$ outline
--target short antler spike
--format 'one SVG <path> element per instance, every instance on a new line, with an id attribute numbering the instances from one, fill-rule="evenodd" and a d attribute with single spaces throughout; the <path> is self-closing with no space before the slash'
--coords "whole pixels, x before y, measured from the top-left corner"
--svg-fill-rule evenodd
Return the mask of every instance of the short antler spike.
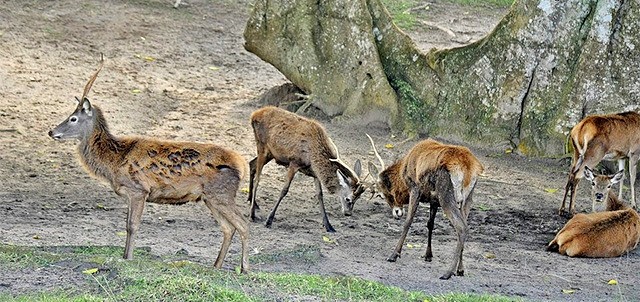
<path id="1" fill-rule="evenodd" d="M 89 80 L 85 86 L 83 94 L 81 99 L 79 100 L 83 101 L 91 90 L 92 86 L 96 79 L 99 73 L 103 67 L 104 65 L 104 56 L 101 52 L 101 58 L 99 67 Z"/>

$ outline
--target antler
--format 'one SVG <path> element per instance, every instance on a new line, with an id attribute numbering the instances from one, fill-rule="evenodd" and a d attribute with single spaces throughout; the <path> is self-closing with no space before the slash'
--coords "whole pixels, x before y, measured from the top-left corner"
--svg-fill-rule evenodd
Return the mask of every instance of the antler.
<path id="1" fill-rule="evenodd" d="M 385 169 L 385 165 L 384 162 L 379 154 L 373 141 L 371 137 L 366 133 L 364 134 L 367 136 L 371 143 L 374 151 L 374 153 L 376 157 L 379 161 L 381 165 L 381 171 Z"/>
<path id="2" fill-rule="evenodd" d="M 83 101 L 86 97 L 90 91 L 95 80 L 96 80 L 97 76 L 103 67 L 104 63 L 104 56 L 101 52 L 101 59 L 100 64 L 98 68 L 91 78 L 89 80 L 85 86 L 83 94 L 81 99 L 79 100 Z"/>

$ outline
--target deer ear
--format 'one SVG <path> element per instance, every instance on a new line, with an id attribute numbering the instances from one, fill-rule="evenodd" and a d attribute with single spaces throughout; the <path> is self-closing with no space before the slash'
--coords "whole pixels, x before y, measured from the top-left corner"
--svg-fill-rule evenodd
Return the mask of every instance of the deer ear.
<path id="1" fill-rule="evenodd" d="M 346 176 L 338 169 L 339 170 L 336 170 L 337 175 L 340 185 L 345 188 L 349 187 L 348 181 Z"/>
<path id="2" fill-rule="evenodd" d="M 360 177 L 362 173 L 362 170 L 360 158 L 359 160 L 358 158 L 354 164 L 354 171 L 358 177 Z"/>
<path id="3" fill-rule="evenodd" d="M 82 102 L 82 106 L 83 110 L 88 116 L 92 116 L 92 108 L 90 103 L 88 99 L 86 98 L 84 98 Z"/>
<path id="4" fill-rule="evenodd" d="M 622 179 L 624 176 L 624 168 L 623 170 L 619 170 L 613 177 L 611 180 L 611 184 L 615 184 L 622 180 Z"/>
<path id="5" fill-rule="evenodd" d="M 378 179 L 379 175 L 378 169 L 377 168 L 373 163 L 369 162 L 368 163 L 368 170 L 370 175 L 376 180 Z"/>
<path id="6" fill-rule="evenodd" d="M 594 181 L 593 180 L 595 177 L 592 170 L 587 166 L 585 166 L 584 173 L 585 178 L 590 181 Z"/>

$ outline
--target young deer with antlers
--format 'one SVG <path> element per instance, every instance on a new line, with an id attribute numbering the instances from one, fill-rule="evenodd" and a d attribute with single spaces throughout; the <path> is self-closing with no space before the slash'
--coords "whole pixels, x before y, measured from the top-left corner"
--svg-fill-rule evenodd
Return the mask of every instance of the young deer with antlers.
<path id="1" fill-rule="evenodd" d="M 369 173 L 377 177 L 376 182 L 378 190 L 382 192 L 387 202 L 391 206 L 395 219 L 404 215 L 403 205 L 408 203 L 408 213 L 403 227 L 403 231 L 393 253 L 386 260 L 394 263 L 400 255 L 403 245 L 417 210 L 419 202 L 428 202 L 430 206 L 430 213 L 427 225 L 428 229 L 428 244 L 424 257 L 425 261 L 432 261 L 432 252 L 431 241 L 437 209 L 440 205 L 459 236 L 451 267 L 439 279 L 448 279 L 453 275 L 464 276 L 464 270 L 462 256 L 468 230 L 467 220 L 472 202 L 472 194 L 478 177 L 483 171 L 483 166 L 467 147 L 448 145 L 429 139 L 420 142 L 410 150 L 407 155 L 390 166 L 386 168 L 371 138 L 367 135 L 372 143 L 375 154 L 382 166 L 383 171 L 379 173 L 374 164 L 369 163 Z"/>
<path id="2" fill-rule="evenodd" d="M 569 196 L 569 213 L 575 213 L 575 193 L 579 182 L 583 175 L 584 166 L 594 167 L 602 160 L 617 160 L 620 171 L 624 169 L 626 158 L 629 162 L 629 177 L 631 192 L 631 206 L 636 208 L 634 184 L 636 176 L 636 166 L 640 157 L 640 114 L 633 112 L 624 112 L 624 113 L 588 116 L 578 123 L 570 132 L 571 141 L 574 151 L 569 175 L 562 203 L 559 212 L 564 213 L 567 196 Z M 619 196 L 622 196 L 622 179 L 619 186 Z"/>
<path id="3" fill-rule="evenodd" d="M 595 204 L 604 204 L 604 212 L 598 212 L 586 214 L 577 214 L 567 222 L 557 235 L 548 245 L 547 250 L 556 252 L 572 257 L 617 257 L 634 249 L 640 240 L 640 215 L 633 209 L 622 203 L 610 189 L 612 185 L 620 181 L 624 176 L 623 169 L 614 175 L 595 175 L 586 165 L 584 174 L 586 179 L 592 182 L 593 210 L 602 209 Z"/>
<path id="4" fill-rule="evenodd" d="M 359 178 L 361 171 L 361 165 L 359 159 L 355 164 L 353 171 L 339 159 L 338 150 L 321 125 L 317 122 L 276 107 L 269 106 L 256 110 L 251 116 L 251 124 L 253 128 L 257 147 L 257 157 L 250 161 L 250 187 L 248 199 L 251 203 L 250 218 L 255 221 L 255 211 L 258 207 L 256 200 L 257 189 L 263 166 L 275 158 L 277 164 L 282 165 L 288 168 L 285 184 L 276 203 L 265 224 L 267 228 L 271 226 L 277 209 L 281 201 L 287 194 L 292 180 L 296 173 L 300 172 L 314 178 L 323 224 L 327 232 L 335 232 L 328 219 L 324 206 L 322 190 L 323 186 L 330 194 L 336 194 L 342 205 L 342 211 L 345 216 L 350 216 L 355 202 L 365 190 Z"/>
<path id="5" fill-rule="evenodd" d="M 126 227 L 127 232 L 124 259 L 133 259 L 134 240 L 140 224 L 145 202 L 168 204 L 182 204 L 194 201 L 204 201 L 221 227 L 223 234 L 223 242 L 214 264 L 217 269 L 221 267 L 235 232 L 239 233 L 242 245 L 241 271 L 248 271 L 248 224 L 245 218 L 236 207 L 234 199 L 241 180 L 247 172 L 247 163 L 238 153 L 212 144 L 164 141 L 143 137 L 116 137 L 110 133 L 102 111 L 96 106 L 92 105 L 86 97 L 103 65 L 103 62 L 87 84 L 75 110 L 66 120 L 49 132 L 49 136 L 56 140 L 67 140 L 78 139 L 80 143 L 78 149 L 82 165 L 93 176 L 109 183 L 116 193 L 129 199 L 128 213 Z"/>

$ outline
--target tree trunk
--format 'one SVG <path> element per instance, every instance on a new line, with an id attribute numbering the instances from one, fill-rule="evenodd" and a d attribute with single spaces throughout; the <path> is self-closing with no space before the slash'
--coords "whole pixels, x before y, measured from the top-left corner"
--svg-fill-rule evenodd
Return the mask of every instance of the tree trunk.
<path id="1" fill-rule="evenodd" d="M 407 132 L 441 136 L 483 145 L 513 147 L 525 155 L 564 154 L 567 133 L 585 114 L 634 110 L 639 107 L 636 96 L 640 91 L 640 13 L 638 0 L 518 0 L 492 32 L 481 40 L 460 48 L 433 50 L 426 54 L 419 51 L 411 39 L 396 27 L 379 0 L 286 0 L 257 0 L 245 32 L 246 48 L 277 68 L 296 85 L 314 96 L 314 104 L 330 115 L 365 116 L 365 122 L 383 121 L 395 129 Z"/>

